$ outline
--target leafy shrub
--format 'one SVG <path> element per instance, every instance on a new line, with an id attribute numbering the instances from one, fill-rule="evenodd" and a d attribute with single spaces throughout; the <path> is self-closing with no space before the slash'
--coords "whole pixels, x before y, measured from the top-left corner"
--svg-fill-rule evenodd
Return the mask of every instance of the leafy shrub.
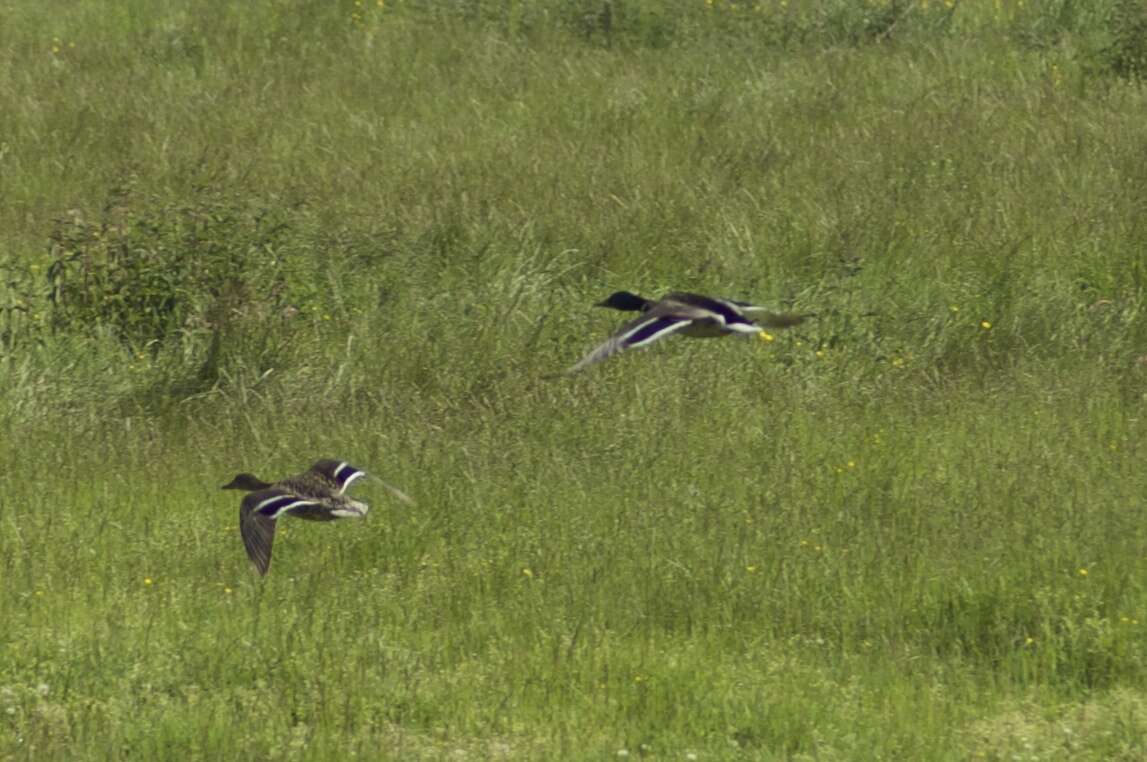
<path id="1" fill-rule="evenodd" d="M 1120 77 L 1137 81 L 1147 77 L 1147 3 L 1142 0 L 1117 0 L 1114 5 L 1107 25 L 1108 35 L 1106 44 L 1101 47 L 1099 57 L 1105 69 Z"/>
<path id="2" fill-rule="evenodd" d="M 298 242 L 290 207 L 279 204 L 258 205 L 238 200 L 221 191 L 201 190 L 185 203 L 152 199 L 138 206 L 126 191 L 116 192 L 94 220 L 75 209 L 56 221 L 50 234 L 49 325 L 57 332 L 86 332 L 97 326 L 111 332 L 131 349 L 153 348 L 200 331 L 220 331 L 235 324 L 298 311 L 290 285 L 291 255 Z"/>
<path id="3" fill-rule="evenodd" d="M 305 209 L 278 199 L 249 200 L 228 189 L 198 188 L 181 201 L 136 196 L 129 190 L 114 190 L 104 208 L 91 215 L 75 209 L 56 220 L 51 230 L 44 327 L 59 337 L 111 337 L 122 345 L 134 363 L 148 356 L 160 365 L 149 395 L 185 397 L 230 379 L 263 377 L 269 370 L 292 364 L 300 329 L 312 323 L 304 318 L 322 314 L 329 319 L 330 297 L 315 278 L 331 266 L 330 254 L 322 244 Z"/>

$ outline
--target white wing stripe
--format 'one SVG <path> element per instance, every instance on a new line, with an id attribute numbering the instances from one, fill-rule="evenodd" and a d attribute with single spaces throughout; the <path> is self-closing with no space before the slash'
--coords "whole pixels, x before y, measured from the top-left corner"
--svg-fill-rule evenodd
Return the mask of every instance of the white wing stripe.
<path id="1" fill-rule="evenodd" d="M 350 486 L 350 484 L 359 478 L 364 476 L 366 472 L 360 471 L 355 471 L 352 475 L 348 477 L 339 493 L 345 492 L 346 488 Z"/>
<path id="2" fill-rule="evenodd" d="M 307 505 L 314 505 L 314 501 L 302 499 L 290 499 L 289 496 L 281 495 L 277 495 L 263 500 L 255 507 L 254 512 L 276 519 L 284 513 L 296 507 Z M 263 508 L 277 502 L 284 503 L 280 506 L 277 506 L 273 512 L 269 514 L 263 513 Z"/>
<path id="3" fill-rule="evenodd" d="M 347 462 L 341 462 L 334 472 L 336 480 L 341 481 L 341 485 L 339 490 L 339 494 L 343 494 L 352 482 L 365 475 L 365 472 L 356 469 Z M 348 470 L 352 472 L 344 478 L 343 475 L 344 470 Z"/>
<path id="4" fill-rule="evenodd" d="M 637 348 L 648 344 L 666 335 L 682 328 L 689 320 L 676 319 L 664 316 L 656 316 L 635 326 L 629 331 L 616 337 L 618 341 L 628 348 Z M 646 330 L 649 326 L 659 321 L 667 323 L 664 327 L 634 342 L 628 341 L 632 336 Z"/>

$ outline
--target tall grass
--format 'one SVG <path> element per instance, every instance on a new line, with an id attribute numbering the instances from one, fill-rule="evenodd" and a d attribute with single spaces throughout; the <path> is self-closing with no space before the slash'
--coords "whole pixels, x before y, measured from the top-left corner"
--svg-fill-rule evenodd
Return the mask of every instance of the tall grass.
<path id="1" fill-rule="evenodd" d="M 16 758 L 399 758 L 1132 759 L 1144 756 L 1147 600 L 1143 521 L 1144 267 L 1147 129 L 1134 40 L 1117 32 L 1136 6 L 996 3 L 257 3 L 222 12 L 133 0 L 116 6 L 76 1 L 63 13 L 23 2 L 0 10 L 0 387 L 0 622 L 0 756 Z M 569 378 L 551 379 L 620 323 L 588 305 L 616 289 L 710 291 L 819 314 L 771 343 L 669 341 Z M 284 523 L 269 576 L 254 577 L 237 538 L 235 497 L 217 488 L 240 469 L 277 478 L 326 455 L 347 458 L 415 495 L 412 509 L 363 484 L 369 519 L 325 525 Z"/>

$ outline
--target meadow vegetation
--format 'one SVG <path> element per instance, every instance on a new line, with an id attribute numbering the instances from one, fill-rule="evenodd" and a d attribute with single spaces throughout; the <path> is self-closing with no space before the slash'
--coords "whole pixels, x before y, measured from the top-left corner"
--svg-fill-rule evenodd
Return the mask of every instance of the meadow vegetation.
<path id="1" fill-rule="evenodd" d="M 930 759 L 1141 759 L 1147 756 L 1147 409 L 1147 9 L 1142 2 L 601 0 L 342 2 L 259 0 L 243 4 L 17 0 L 0 8 L 0 757 L 13 759 Z M 771 342 L 669 340 L 570 377 L 553 378 L 622 321 L 589 306 L 620 287 L 651 294 L 687 288 L 819 315 Z M 240 469 L 278 478 L 327 455 L 347 459 L 402 487 L 419 501 L 408 508 L 366 483 L 355 492 L 374 506 L 365 523 L 285 524 L 268 577 L 254 575 L 238 537 L 236 495 L 217 489 Z"/>

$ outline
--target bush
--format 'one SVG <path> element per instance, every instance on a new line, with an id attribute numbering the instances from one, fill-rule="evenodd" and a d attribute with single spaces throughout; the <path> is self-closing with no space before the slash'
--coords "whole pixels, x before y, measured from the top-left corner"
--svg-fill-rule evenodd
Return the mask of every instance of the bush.
<path id="1" fill-rule="evenodd" d="M 1122 78 L 1139 81 L 1147 75 L 1147 3 L 1142 0 L 1117 0 L 1114 5 L 1108 25 L 1109 35 L 1106 45 L 1101 48 L 1100 57 L 1105 69 Z"/>
<path id="2" fill-rule="evenodd" d="M 133 351 L 180 340 L 192 333 L 226 331 L 235 325 L 298 312 L 304 306 L 294 303 L 300 292 L 289 285 L 293 253 L 300 247 L 290 208 L 281 204 L 262 205 L 242 202 L 218 190 L 200 190 L 187 202 L 174 203 L 151 199 L 138 206 L 126 191 L 116 191 L 94 220 L 77 209 L 56 220 L 50 234 L 50 266 L 48 270 L 49 325 L 55 332 L 84 333 L 97 327 L 108 330 Z"/>

